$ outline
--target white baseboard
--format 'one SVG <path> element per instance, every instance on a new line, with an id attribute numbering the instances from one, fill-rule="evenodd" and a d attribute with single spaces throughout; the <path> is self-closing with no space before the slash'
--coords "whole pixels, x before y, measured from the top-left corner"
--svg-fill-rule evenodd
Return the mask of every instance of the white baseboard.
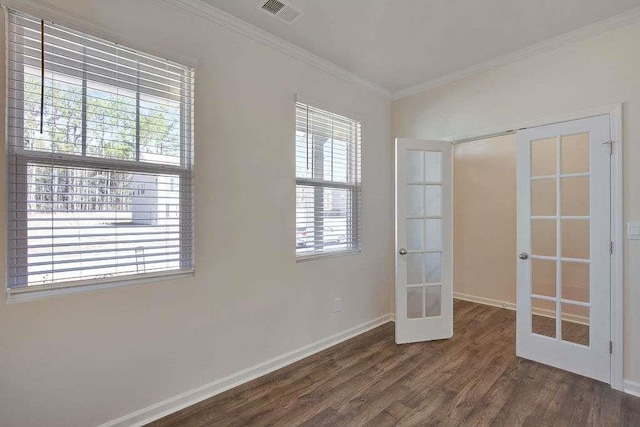
<path id="1" fill-rule="evenodd" d="M 640 397 L 640 383 L 629 380 L 624 380 L 623 383 L 623 391 L 628 394 L 638 397 Z"/>
<path id="2" fill-rule="evenodd" d="M 394 314 L 388 314 L 361 324 L 285 354 L 189 391 L 180 394 L 106 423 L 100 427 L 108 427 L 141 426 L 156 420 L 187 407 L 274 371 L 326 349 L 396 319 Z"/>
<path id="3" fill-rule="evenodd" d="M 487 305 L 506 309 L 516 311 L 516 304 L 493 299 L 476 296 L 454 292 L 452 296 L 456 299 Z"/>
<path id="4" fill-rule="evenodd" d="M 515 303 L 508 302 L 492 299 L 454 292 L 453 294 L 454 298 L 477 303 L 506 309 L 516 311 L 517 307 Z M 589 319 L 583 316 L 562 313 L 562 319 L 569 322 L 587 325 L 589 324 Z M 534 308 L 533 313 L 539 316 L 551 318 L 555 318 L 556 314 L 553 310 Z"/>

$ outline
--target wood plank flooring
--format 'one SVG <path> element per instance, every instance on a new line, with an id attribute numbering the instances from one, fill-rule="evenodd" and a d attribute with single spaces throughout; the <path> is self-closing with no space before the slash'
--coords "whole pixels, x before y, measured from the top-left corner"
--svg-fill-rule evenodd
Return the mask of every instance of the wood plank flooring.
<path id="1" fill-rule="evenodd" d="M 640 426 L 640 399 L 613 390 L 606 384 L 536 363 L 515 357 L 515 313 L 507 310 L 456 300 L 454 304 L 455 334 L 451 340 L 397 346 L 392 322 L 301 361 L 154 422 L 153 426 L 277 426 L 356 425 L 382 426 L 405 425 L 473 425 L 535 426 L 548 425 Z"/>

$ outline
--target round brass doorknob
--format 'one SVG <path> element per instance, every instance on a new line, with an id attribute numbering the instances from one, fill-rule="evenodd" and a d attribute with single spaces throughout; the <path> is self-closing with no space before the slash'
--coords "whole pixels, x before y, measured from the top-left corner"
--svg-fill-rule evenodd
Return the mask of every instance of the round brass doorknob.
<path id="1" fill-rule="evenodd" d="M 405 255 L 407 254 L 407 250 L 403 248 L 402 247 L 399 251 L 400 256 L 401 255 Z"/>
<path id="2" fill-rule="evenodd" d="M 529 258 L 529 254 L 528 253 L 523 251 L 519 254 L 519 258 L 522 260 L 527 260 Z"/>

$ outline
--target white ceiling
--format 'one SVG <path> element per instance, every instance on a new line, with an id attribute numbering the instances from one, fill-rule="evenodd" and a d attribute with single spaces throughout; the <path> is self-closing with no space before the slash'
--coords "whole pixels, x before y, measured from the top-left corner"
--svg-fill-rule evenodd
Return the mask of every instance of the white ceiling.
<path id="1" fill-rule="evenodd" d="M 289 0 L 307 13 L 290 26 L 258 9 L 259 0 L 203 0 L 208 3 L 306 50 L 391 91 L 396 92 L 506 54 L 619 14 L 640 6 L 639 0 Z"/>

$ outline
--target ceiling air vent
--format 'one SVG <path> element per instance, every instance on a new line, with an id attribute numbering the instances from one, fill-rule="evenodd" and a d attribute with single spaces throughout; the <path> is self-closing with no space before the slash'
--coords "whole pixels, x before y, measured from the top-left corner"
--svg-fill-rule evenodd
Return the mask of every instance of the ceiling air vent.
<path id="1" fill-rule="evenodd" d="M 277 0 L 268 0 L 259 2 L 258 8 L 284 22 L 291 25 L 294 22 L 305 13 L 300 9 L 287 3 Z"/>

